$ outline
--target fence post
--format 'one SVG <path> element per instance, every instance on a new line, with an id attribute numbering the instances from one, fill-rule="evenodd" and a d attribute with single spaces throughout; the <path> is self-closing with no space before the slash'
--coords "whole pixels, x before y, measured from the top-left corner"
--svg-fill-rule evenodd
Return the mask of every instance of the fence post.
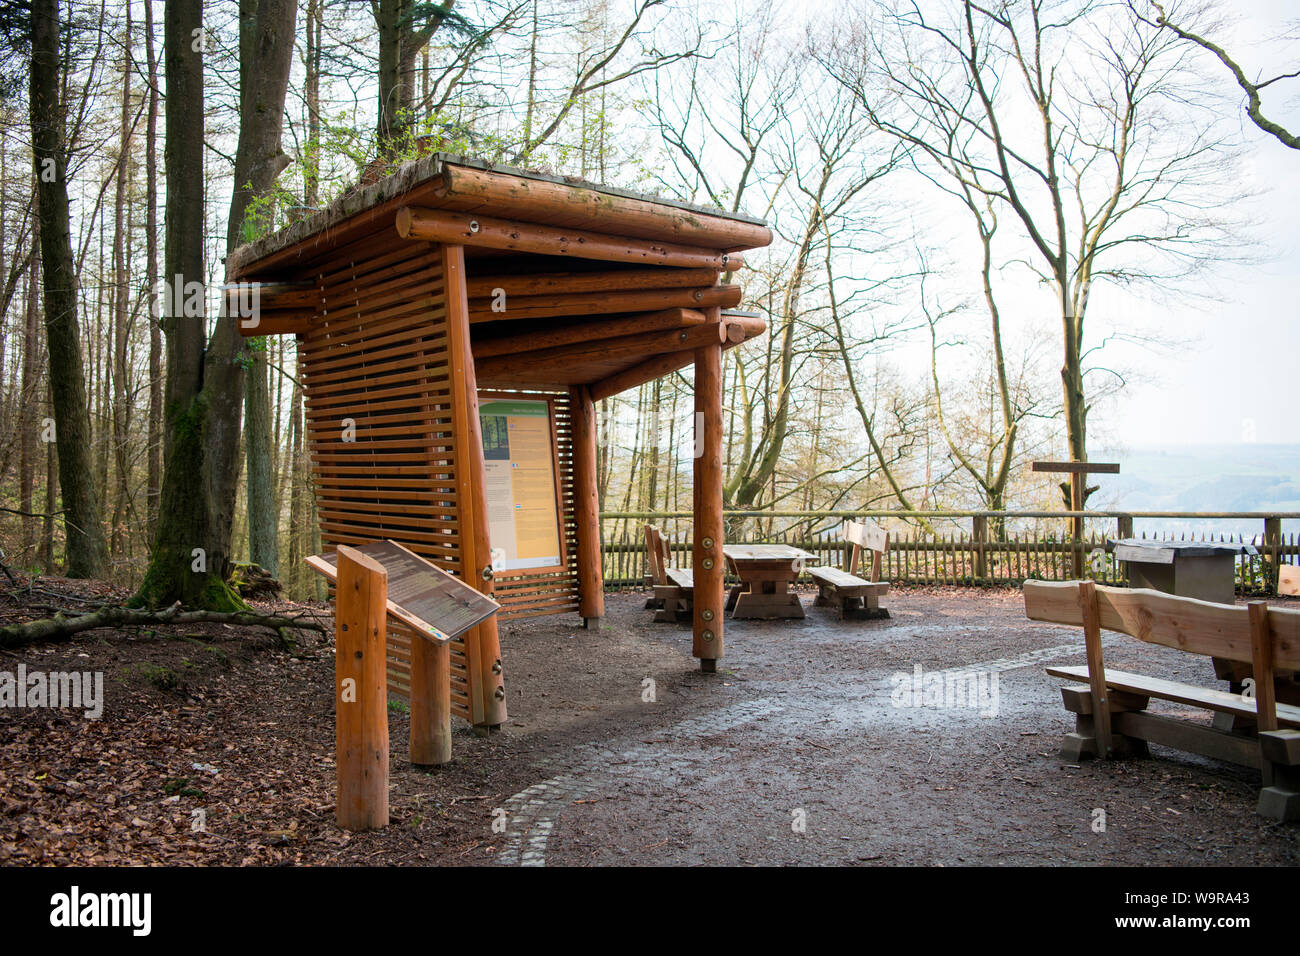
<path id="1" fill-rule="evenodd" d="M 986 515 L 974 515 L 972 519 L 972 535 L 975 551 L 975 560 L 974 575 L 977 580 L 984 581 L 987 571 L 985 549 L 988 538 L 988 520 Z"/>
<path id="2" fill-rule="evenodd" d="M 1117 538 L 1124 539 L 1133 537 L 1133 515 L 1122 514 L 1117 517 Z"/>
<path id="3" fill-rule="evenodd" d="M 386 672 L 387 571 L 375 560 L 342 544 L 337 549 L 336 624 L 336 698 L 337 820 L 342 829 L 363 830 L 386 826 L 389 821 L 388 790 L 389 766 Z"/>
<path id="4" fill-rule="evenodd" d="M 1275 593 L 1278 581 L 1280 557 L 1281 531 L 1281 518 L 1271 516 L 1264 519 L 1263 554 L 1266 579 L 1265 584 L 1266 593 Z"/>

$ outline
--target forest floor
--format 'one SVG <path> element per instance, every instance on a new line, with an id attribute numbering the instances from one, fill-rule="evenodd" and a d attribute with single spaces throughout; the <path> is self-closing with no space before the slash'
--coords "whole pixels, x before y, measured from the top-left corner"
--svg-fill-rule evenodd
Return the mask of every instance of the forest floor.
<path id="1" fill-rule="evenodd" d="M 890 620 L 843 622 L 817 607 L 802 621 L 726 622 L 726 652 L 716 675 L 703 675 L 690 655 L 690 626 L 652 623 L 641 593 L 610 594 L 603 628 L 585 631 L 573 615 L 504 623 L 501 630 L 510 719 L 501 732 L 481 739 L 456 720 L 453 762 L 428 772 L 410 767 L 405 708 L 390 704 L 391 826 L 381 831 L 350 835 L 334 826 L 333 639 L 310 634 L 288 649 L 266 630 L 215 625 L 85 633 L 68 642 L 0 654 L 0 671 L 103 671 L 106 700 L 102 719 L 60 710 L 0 710 L 0 864 L 436 865 L 727 864 L 1295 864 L 1300 861 L 1300 827 L 1270 823 L 1255 815 L 1259 774 L 1153 746 L 1153 759 L 1071 764 L 1058 757 L 1059 737 L 1073 726 L 1044 664 L 1084 662 L 1081 631 L 1027 621 L 1017 590 L 896 587 L 888 598 Z M 895 707 L 896 674 L 911 677 L 919 664 L 925 673 L 958 667 L 997 676 L 996 708 Z M 1107 637 L 1108 664 L 1214 686 L 1211 662 L 1113 635 Z M 125 597 L 103 585 L 43 578 L 24 604 L 0 596 L 0 622 L 26 619 L 58 608 Z"/>

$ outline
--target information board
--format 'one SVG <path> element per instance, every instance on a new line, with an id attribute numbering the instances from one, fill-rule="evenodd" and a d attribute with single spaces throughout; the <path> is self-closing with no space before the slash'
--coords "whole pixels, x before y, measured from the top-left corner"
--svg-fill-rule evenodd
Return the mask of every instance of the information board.
<path id="1" fill-rule="evenodd" d="M 556 486 L 554 442 L 549 401 L 537 400 L 480 398 L 479 410 L 486 472 L 486 491 L 492 568 L 500 571 L 562 566 L 559 513 Z"/>
<path id="2" fill-rule="evenodd" d="M 444 641 L 456 638 L 497 611 L 499 606 L 495 601 L 401 545 L 390 540 L 357 546 L 357 550 L 382 564 L 388 575 L 388 613 L 431 640 Z M 337 552 L 307 557 L 307 563 L 334 583 L 337 576 Z"/>

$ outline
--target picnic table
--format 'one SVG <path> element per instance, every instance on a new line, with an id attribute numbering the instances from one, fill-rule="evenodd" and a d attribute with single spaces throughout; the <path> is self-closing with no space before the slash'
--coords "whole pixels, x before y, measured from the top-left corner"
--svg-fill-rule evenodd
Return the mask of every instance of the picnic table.
<path id="1" fill-rule="evenodd" d="M 1179 596 L 1232 605 L 1235 599 L 1234 576 L 1235 557 L 1240 554 L 1256 554 L 1256 549 L 1252 545 L 1223 542 L 1181 542 L 1128 538 L 1112 542 L 1115 559 L 1128 563 L 1131 587 L 1148 588 Z"/>
<path id="2" fill-rule="evenodd" d="M 729 592 L 726 608 L 733 618 L 805 618 L 805 612 L 798 595 L 789 589 L 803 570 L 804 562 L 814 557 L 811 553 L 789 545 L 724 545 L 724 555 L 733 572 L 742 581 Z"/>

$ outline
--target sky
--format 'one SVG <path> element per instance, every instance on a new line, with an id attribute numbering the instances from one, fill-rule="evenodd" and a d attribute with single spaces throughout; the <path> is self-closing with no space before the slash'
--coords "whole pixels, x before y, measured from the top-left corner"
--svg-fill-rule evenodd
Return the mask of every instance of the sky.
<path id="1" fill-rule="evenodd" d="M 1244 114 L 1244 99 L 1227 69 L 1207 53 L 1199 61 L 1224 99 L 1245 144 L 1241 165 L 1228 185 L 1250 195 L 1229 211 L 1242 221 L 1251 244 L 1226 247 L 1227 254 L 1240 260 L 1213 262 L 1198 278 L 1160 289 L 1140 285 L 1129 291 L 1103 281 L 1093 287 L 1085 323 L 1085 349 L 1114 333 L 1159 338 L 1158 343 L 1109 340 L 1099 364 L 1122 371 L 1127 385 L 1115 396 L 1098 404 L 1089 415 L 1089 450 L 1122 457 L 1127 450 L 1163 445 L 1300 443 L 1300 394 L 1295 375 L 1300 347 L 1300 155 L 1258 129 Z M 1001 246 L 997 291 L 1009 357 L 1032 347 L 1038 356 L 1040 380 L 1058 396 L 1060 362 L 1059 319 L 1044 321 L 1055 309 L 1052 291 L 1013 263 L 1021 255 L 1034 256 L 1013 244 Z M 1277 0 L 1244 0 L 1213 36 L 1254 79 L 1300 68 L 1300 3 Z M 939 288 L 949 304 L 964 296 L 969 302 L 979 268 L 978 252 L 965 211 L 923 188 L 907 193 L 915 231 L 942 259 Z M 1300 131 L 1300 81 L 1283 81 L 1263 93 L 1263 113 L 1293 131 Z M 912 338 L 890 357 L 904 368 L 929 372 L 929 335 Z M 970 371 L 950 358 L 941 361 L 941 378 L 955 386 Z M 964 335 L 987 323 L 976 296 Z M 1014 216 L 1005 214 L 1000 234 L 1019 228 Z M 947 327 L 963 335 L 957 317 Z"/>
<path id="2" fill-rule="evenodd" d="M 1297 386 L 1297 361 L 1300 357 L 1300 151 L 1287 148 L 1243 118 L 1243 132 L 1253 154 L 1246 168 L 1260 194 L 1247 201 L 1247 213 L 1263 246 L 1260 261 L 1223 264 L 1212 269 L 1209 279 L 1221 301 L 1164 302 L 1166 332 L 1184 344 L 1168 355 L 1133 352 L 1126 356 L 1153 375 L 1153 380 L 1132 384 L 1118 403 L 1103 411 L 1104 429 L 1124 445 L 1228 443 L 1300 443 L 1300 390 Z M 1250 75 L 1258 73 L 1269 76 L 1294 70 L 1300 62 L 1300 40 L 1279 44 L 1272 38 L 1300 34 L 1300 3 L 1256 0 L 1238 5 L 1239 14 L 1221 43 Z M 1300 130 L 1300 79 L 1277 84 L 1263 92 L 1263 113 L 1293 131 Z"/>

